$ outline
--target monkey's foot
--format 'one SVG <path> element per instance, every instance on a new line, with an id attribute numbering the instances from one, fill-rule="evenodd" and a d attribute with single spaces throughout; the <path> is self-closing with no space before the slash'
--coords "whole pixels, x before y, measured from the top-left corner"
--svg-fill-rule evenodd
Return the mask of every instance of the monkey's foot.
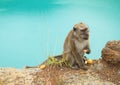
<path id="1" fill-rule="evenodd" d="M 81 69 L 75 66 L 73 67 L 74 66 L 70 67 L 75 70 L 78 70 Z"/>
<path id="2" fill-rule="evenodd" d="M 80 67 L 80 69 L 87 70 L 88 70 L 88 66 L 84 66 Z"/>
<path id="3" fill-rule="evenodd" d="M 79 67 L 76 65 L 77 66 L 72 66 L 70 67 L 74 70 L 78 70 L 83 69 L 84 70 L 88 70 L 88 66 L 83 66 Z"/>

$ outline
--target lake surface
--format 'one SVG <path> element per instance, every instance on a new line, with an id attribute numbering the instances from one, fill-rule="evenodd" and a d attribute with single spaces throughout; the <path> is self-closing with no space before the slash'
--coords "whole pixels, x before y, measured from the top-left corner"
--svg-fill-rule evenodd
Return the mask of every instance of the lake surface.
<path id="1" fill-rule="evenodd" d="M 21 68 L 25 66 L 26 65 L 33 65 L 31 66 L 37 65 L 44 61 L 49 56 L 58 55 L 62 53 L 63 49 L 63 44 L 66 37 L 68 33 L 72 28 L 74 24 L 81 22 L 84 22 L 88 24 L 90 28 L 90 41 L 91 49 L 92 51 L 90 55 L 85 55 L 89 58 L 96 59 L 101 58 L 101 50 L 105 45 L 106 42 L 110 40 L 120 40 L 120 1 L 118 0 L 0 0 L 0 67 L 12 67 Z"/>

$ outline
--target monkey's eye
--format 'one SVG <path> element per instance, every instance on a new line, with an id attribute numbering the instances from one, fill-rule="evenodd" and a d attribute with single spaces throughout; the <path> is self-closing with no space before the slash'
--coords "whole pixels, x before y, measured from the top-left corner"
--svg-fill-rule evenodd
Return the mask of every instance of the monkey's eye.
<path id="1" fill-rule="evenodd" d="M 74 27 L 73 26 L 73 30 L 76 31 L 78 29 Z"/>
<path id="2" fill-rule="evenodd" d="M 85 32 L 88 28 L 85 28 L 81 30 L 81 31 Z"/>

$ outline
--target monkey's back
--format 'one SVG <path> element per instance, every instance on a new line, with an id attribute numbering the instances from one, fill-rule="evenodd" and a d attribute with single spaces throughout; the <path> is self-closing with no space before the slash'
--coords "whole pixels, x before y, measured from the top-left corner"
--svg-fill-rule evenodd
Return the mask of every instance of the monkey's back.
<path id="1" fill-rule="evenodd" d="M 67 36 L 64 43 L 64 53 L 70 52 L 72 48 L 71 47 L 71 43 L 73 31 L 71 30 Z"/>

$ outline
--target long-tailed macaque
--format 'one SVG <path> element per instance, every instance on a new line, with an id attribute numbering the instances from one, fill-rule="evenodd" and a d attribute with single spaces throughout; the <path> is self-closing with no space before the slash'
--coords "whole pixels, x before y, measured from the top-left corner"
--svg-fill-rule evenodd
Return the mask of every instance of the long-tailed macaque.
<path id="1" fill-rule="evenodd" d="M 76 69 L 81 69 L 79 68 L 86 70 L 87 70 L 87 67 L 85 65 L 84 58 L 83 58 L 85 53 L 89 54 L 90 53 L 89 38 L 89 30 L 88 26 L 84 23 L 80 22 L 82 23 L 79 23 L 75 25 L 74 26 L 73 28 L 69 33 L 64 43 L 64 49 L 63 54 L 59 56 L 55 56 L 55 58 L 59 59 L 58 60 L 62 58 L 64 58 L 66 62 L 70 65 L 71 68 Z M 27 66 L 27 68 L 31 68 L 32 67 Z M 44 63 L 47 62 L 46 60 Z"/>
<path id="2" fill-rule="evenodd" d="M 85 65 L 85 63 L 83 57 L 85 52 L 84 52 L 85 50 L 88 55 L 90 53 L 89 38 L 89 30 L 88 26 L 84 23 L 79 23 L 75 25 L 74 24 L 73 30 L 70 31 L 64 43 L 64 49 L 62 57 L 64 57 L 70 66 L 70 67 L 74 69 L 78 69 L 81 68 L 86 70 L 87 68 Z"/>

